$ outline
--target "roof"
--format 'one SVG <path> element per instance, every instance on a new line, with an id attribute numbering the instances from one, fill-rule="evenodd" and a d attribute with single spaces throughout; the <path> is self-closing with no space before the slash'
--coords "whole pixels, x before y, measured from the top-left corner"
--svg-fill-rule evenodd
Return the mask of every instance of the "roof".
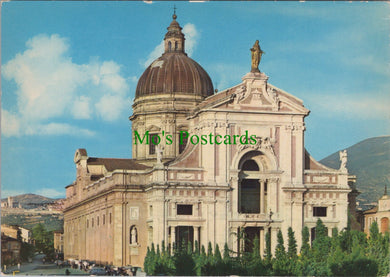
<path id="1" fill-rule="evenodd" d="M 332 170 L 336 170 L 334 169 L 329 168 L 315 160 L 309 153 L 305 148 L 305 169 L 312 170 L 325 170 L 327 171 Z"/>
<path id="2" fill-rule="evenodd" d="M 117 169 L 130 170 L 144 170 L 150 168 L 150 167 L 138 163 L 133 159 L 127 159 L 105 158 L 101 158 L 89 157 L 87 161 L 88 165 L 102 165 L 109 171 L 113 171 Z"/>
<path id="3" fill-rule="evenodd" d="M 363 211 L 364 214 L 372 213 L 376 213 L 378 210 L 378 206 L 376 206 L 372 208 L 367 210 Z"/>
<path id="4" fill-rule="evenodd" d="M 205 97 L 209 96 L 213 94 L 213 87 L 211 79 L 205 70 L 196 62 L 183 53 L 177 52 L 179 53 L 165 53 L 151 64 L 145 71 L 140 78 L 137 85 L 136 93 L 136 97 L 159 94 L 184 94 L 199 95 Z"/>
<path id="5" fill-rule="evenodd" d="M 15 241 L 20 242 L 18 240 L 12 237 L 8 236 L 3 233 L 1 233 L 1 238 L 2 240 L 11 241 Z"/>

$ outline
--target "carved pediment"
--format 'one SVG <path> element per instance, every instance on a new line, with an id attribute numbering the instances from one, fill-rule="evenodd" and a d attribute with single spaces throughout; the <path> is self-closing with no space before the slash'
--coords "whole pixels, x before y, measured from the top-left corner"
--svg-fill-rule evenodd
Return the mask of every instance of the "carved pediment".
<path id="1" fill-rule="evenodd" d="M 162 129 L 160 128 L 155 125 L 149 125 L 147 128 L 148 131 L 154 132 L 158 132 Z"/>
<path id="2" fill-rule="evenodd" d="M 239 152 L 249 148 L 255 150 L 263 150 L 268 151 L 272 153 L 272 155 L 276 155 L 274 153 L 272 142 L 274 141 L 268 137 L 256 137 L 256 143 L 254 144 L 240 144 L 238 148 Z"/>
<path id="3" fill-rule="evenodd" d="M 303 106 L 303 101 L 292 95 L 268 83 L 268 76 L 262 73 L 249 73 L 243 77 L 243 83 L 218 93 L 208 98 L 199 105 L 194 111 L 195 116 L 200 110 L 207 109 L 225 109 L 252 111 L 273 112 L 271 113 L 279 112 L 297 114 L 303 114 L 307 115 L 310 111 Z"/>

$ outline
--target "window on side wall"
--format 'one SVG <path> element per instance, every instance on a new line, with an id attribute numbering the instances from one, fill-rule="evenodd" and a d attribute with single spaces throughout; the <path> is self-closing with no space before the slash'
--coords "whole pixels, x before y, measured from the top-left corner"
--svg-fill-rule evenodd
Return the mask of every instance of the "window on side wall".
<path id="1" fill-rule="evenodd" d="M 149 134 L 149 154 L 152 155 L 156 153 L 156 146 L 158 143 L 158 134 Z"/>
<path id="2" fill-rule="evenodd" d="M 177 207 L 177 215 L 192 215 L 193 213 L 193 207 L 192 205 L 188 205 L 178 204 Z"/>
<path id="3" fill-rule="evenodd" d="M 313 207 L 313 216 L 316 217 L 326 217 L 327 215 L 327 207 Z"/>

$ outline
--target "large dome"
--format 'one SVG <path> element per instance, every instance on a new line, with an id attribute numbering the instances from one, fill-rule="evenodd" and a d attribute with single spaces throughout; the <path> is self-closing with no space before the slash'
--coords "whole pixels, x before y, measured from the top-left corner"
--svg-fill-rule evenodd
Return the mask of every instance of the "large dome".
<path id="1" fill-rule="evenodd" d="M 165 43 L 165 51 L 163 55 L 157 59 L 147 68 L 138 81 L 136 92 L 136 97 L 160 94 L 168 94 L 179 95 L 177 94 L 196 95 L 206 97 L 213 94 L 213 87 L 211 79 L 205 70 L 196 62 L 187 56 L 184 50 L 184 36 L 179 25 L 176 20 L 176 15 L 174 15 L 173 20 L 169 27 L 164 39 Z"/>
<path id="2" fill-rule="evenodd" d="M 213 94 L 213 87 L 211 79 L 205 70 L 196 62 L 183 53 L 164 53 L 161 57 L 155 60 L 145 71 L 139 80 L 136 91 L 136 97 L 158 94 L 193 94 L 205 97 L 209 96 Z"/>

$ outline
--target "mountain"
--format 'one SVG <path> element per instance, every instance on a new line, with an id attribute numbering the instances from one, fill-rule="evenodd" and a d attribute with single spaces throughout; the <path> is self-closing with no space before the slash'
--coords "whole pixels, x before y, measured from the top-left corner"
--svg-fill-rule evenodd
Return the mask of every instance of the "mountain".
<path id="1" fill-rule="evenodd" d="M 63 215 L 60 211 L 63 206 L 63 199 L 54 199 L 34 194 L 24 194 L 20 195 L 12 196 L 12 200 L 14 204 L 13 207 L 5 207 L 1 209 L 1 223 L 9 225 L 17 225 L 31 230 L 36 224 L 41 223 L 45 225 L 46 229 L 51 230 L 56 230 L 63 229 Z M 8 198 L 3 198 L 0 202 L 7 202 Z"/>
<path id="2" fill-rule="evenodd" d="M 30 194 L 23 194 L 15 196 L 12 196 L 13 201 L 17 202 L 23 205 L 34 204 L 36 205 L 43 204 L 53 203 L 56 199 L 54 199 L 46 197 L 39 195 L 28 193 Z M 7 198 L 3 198 L 5 199 L 1 199 L 1 201 L 7 201 Z"/>
<path id="3" fill-rule="evenodd" d="M 361 207 L 365 209 L 372 205 L 383 195 L 385 184 L 389 185 L 390 177 L 390 136 L 382 136 L 366 139 L 348 148 L 347 147 L 348 159 L 347 166 L 349 174 L 356 175 L 357 179 L 356 186 L 361 193 L 357 198 Z M 321 160 L 320 162 L 325 165 L 332 168 L 339 168 L 340 164 L 339 156 L 339 152 L 336 152 Z"/>

